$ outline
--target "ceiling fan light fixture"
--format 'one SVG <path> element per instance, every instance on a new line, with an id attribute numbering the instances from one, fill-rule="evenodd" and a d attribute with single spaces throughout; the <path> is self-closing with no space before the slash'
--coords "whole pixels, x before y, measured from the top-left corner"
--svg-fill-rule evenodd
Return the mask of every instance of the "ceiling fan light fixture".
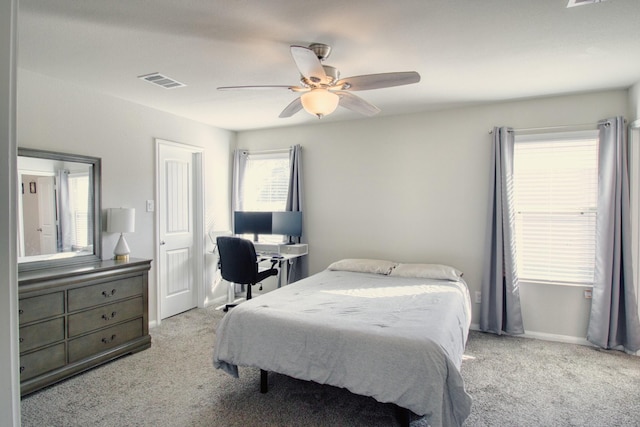
<path id="1" fill-rule="evenodd" d="M 419 83 L 420 75 L 414 71 L 369 74 L 340 79 L 340 73 L 335 67 L 323 65 L 321 61 L 327 57 L 330 51 L 330 46 L 315 43 L 308 47 L 290 45 L 291 54 L 300 74 L 300 86 L 267 85 L 257 86 L 236 86 L 218 87 L 218 90 L 243 89 L 287 89 L 301 95 L 290 102 L 280 114 L 279 118 L 288 118 L 303 109 L 316 117 L 321 118 L 335 111 L 338 105 L 366 116 L 371 116 L 380 112 L 380 108 L 349 92 L 376 89 Z M 597 1 L 595 0 L 579 0 L 583 1 Z"/>
<path id="2" fill-rule="evenodd" d="M 315 88 L 301 96 L 301 102 L 303 107 L 307 112 L 320 118 L 332 113 L 337 108 L 339 101 L 339 96 L 323 88 Z"/>

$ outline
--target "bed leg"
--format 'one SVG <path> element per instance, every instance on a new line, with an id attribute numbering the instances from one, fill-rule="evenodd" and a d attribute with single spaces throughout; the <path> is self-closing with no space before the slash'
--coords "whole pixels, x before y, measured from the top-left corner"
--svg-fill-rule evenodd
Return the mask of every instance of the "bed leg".
<path id="1" fill-rule="evenodd" d="M 396 405 L 396 417 L 401 427 L 408 427 L 410 426 L 411 416 L 410 417 L 411 412 L 410 410 Z"/>
<path id="2" fill-rule="evenodd" d="M 264 370 L 260 369 L 260 393 L 264 394 L 268 392 L 268 372 Z"/>

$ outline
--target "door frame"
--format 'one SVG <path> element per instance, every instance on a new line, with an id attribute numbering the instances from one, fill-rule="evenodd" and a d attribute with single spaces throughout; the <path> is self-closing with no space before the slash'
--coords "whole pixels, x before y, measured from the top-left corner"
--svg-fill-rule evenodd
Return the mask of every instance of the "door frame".
<path id="1" fill-rule="evenodd" d="M 166 140 L 159 138 L 155 138 L 155 162 L 156 166 L 155 179 L 155 200 L 159 202 L 160 196 L 159 176 L 160 172 L 160 147 L 167 146 L 186 150 L 192 152 L 193 160 L 194 204 L 193 208 L 194 240 L 194 283 L 197 307 L 200 308 L 204 307 L 205 283 L 204 259 L 205 255 L 204 228 L 204 175 L 203 171 L 204 153 L 203 148 L 187 144 Z M 156 261 L 153 265 L 153 269 L 156 279 L 156 326 L 161 324 L 161 315 L 162 293 L 160 287 L 160 275 L 161 269 L 159 265 L 160 261 L 160 222 L 158 205 L 154 211 L 155 228 L 154 233 L 154 257 Z"/>

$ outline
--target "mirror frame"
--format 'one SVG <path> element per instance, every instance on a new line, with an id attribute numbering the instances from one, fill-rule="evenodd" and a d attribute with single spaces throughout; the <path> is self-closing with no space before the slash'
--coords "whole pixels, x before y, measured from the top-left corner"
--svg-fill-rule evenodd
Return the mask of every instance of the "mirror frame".
<path id="1" fill-rule="evenodd" d="M 95 262 L 101 260 L 102 250 L 102 223 L 101 200 L 101 158 L 74 154 L 55 152 L 51 151 L 18 147 L 18 156 L 65 161 L 88 164 L 92 166 L 93 192 L 93 255 L 87 255 L 58 259 L 22 262 L 18 264 L 18 271 L 20 272 L 44 269 Z"/>

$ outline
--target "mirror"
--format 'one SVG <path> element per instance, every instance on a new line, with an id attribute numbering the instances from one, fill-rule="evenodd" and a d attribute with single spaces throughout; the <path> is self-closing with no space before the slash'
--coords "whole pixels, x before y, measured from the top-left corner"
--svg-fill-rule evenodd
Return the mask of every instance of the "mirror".
<path id="1" fill-rule="evenodd" d="M 31 149 L 18 148 L 17 168 L 18 172 L 18 253 L 19 271 L 24 271 L 99 260 L 101 256 L 101 158 Z"/>

